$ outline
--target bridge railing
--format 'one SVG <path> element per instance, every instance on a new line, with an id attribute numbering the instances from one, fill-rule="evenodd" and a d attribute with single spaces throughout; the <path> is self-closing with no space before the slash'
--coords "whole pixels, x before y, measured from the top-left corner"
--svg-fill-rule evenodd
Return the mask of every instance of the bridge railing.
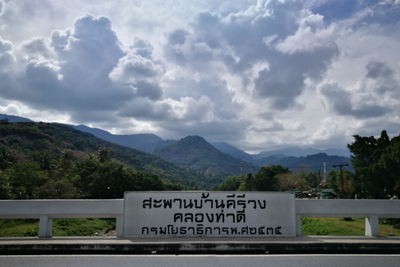
<path id="1" fill-rule="evenodd" d="M 52 218 L 116 218 L 116 230 L 117 236 L 122 236 L 123 230 L 123 199 L 92 200 L 84 199 L 71 199 L 67 200 L 0 200 L 0 218 L 17 219 L 39 218 L 39 237 L 52 237 Z M 301 217 L 344 217 L 365 218 L 365 236 L 379 236 L 379 218 L 400 218 L 400 201 L 396 200 L 336 200 L 295 200 L 296 230 L 297 236 L 301 236 Z"/>
<path id="2" fill-rule="evenodd" d="M 400 201 L 396 200 L 374 200 L 362 199 L 358 200 L 348 199 L 332 199 L 330 200 L 295 200 L 296 214 L 296 232 L 297 236 L 301 236 L 301 217 L 342 217 L 365 218 L 365 236 L 379 236 L 379 218 L 400 218 Z"/>
<path id="3" fill-rule="evenodd" d="M 52 237 L 52 218 L 116 218 L 116 228 L 117 236 L 122 235 L 123 213 L 123 199 L 110 199 L 102 200 L 98 199 L 94 200 L 90 199 L 70 199 L 66 200 L 0 200 L 0 218 L 15 219 L 39 218 L 39 237 Z"/>

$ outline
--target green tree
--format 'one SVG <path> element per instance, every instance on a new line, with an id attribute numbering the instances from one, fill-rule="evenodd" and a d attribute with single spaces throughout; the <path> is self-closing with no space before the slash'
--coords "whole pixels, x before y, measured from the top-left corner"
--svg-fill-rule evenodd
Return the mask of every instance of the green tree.
<path id="1" fill-rule="evenodd" d="M 215 188 L 216 190 L 223 191 L 237 191 L 241 185 L 241 184 L 245 182 L 245 180 L 246 176 L 242 175 L 240 176 L 228 176 L 228 177 L 224 179 L 224 181 Z"/>
<path id="2" fill-rule="evenodd" d="M 43 151 L 38 151 L 31 153 L 31 157 L 34 162 L 38 163 L 41 169 L 44 170 L 49 171 L 53 169 L 55 162 L 56 158 L 55 154 L 51 152 L 48 150 L 41 150 Z"/>
<path id="3" fill-rule="evenodd" d="M 101 148 L 97 153 L 97 155 L 99 162 L 106 162 L 111 160 L 110 152 L 108 148 Z"/>
<path id="4" fill-rule="evenodd" d="M 281 191 L 286 191 L 305 190 L 309 190 L 311 189 L 309 185 L 307 183 L 305 177 L 304 178 L 305 174 L 304 172 L 289 172 L 281 174 L 277 175 L 278 181 L 278 190 Z"/>
<path id="5" fill-rule="evenodd" d="M 165 187 L 161 179 L 156 175 L 154 175 L 146 173 L 140 171 L 136 171 L 130 168 L 127 168 L 126 171 L 128 176 L 129 182 L 129 188 L 125 191 L 132 190 L 138 191 L 151 190 L 157 191 L 161 190 L 165 190 Z"/>
<path id="6" fill-rule="evenodd" d="M 111 160 L 103 162 L 97 161 L 92 158 L 87 159 L 78 163 L 77 169 L 79 178 L 75 181 L 83 197 L 94 198 L 122 198 L 125 191 L 154 190 L 164 190 L 164 184 L 158 176 L 136 171 L 130 168 L 126 168 L 122 163 Z"/>
<path id="7" fill-rule="evenodd" d="M 0 199 L 9 199 L 11 196 L 11 187 L 9 183 L 9 180 L 6 174 L 0 170 Z"/>
<path id="8" fill-rule="evenodd" d="M 39 197 L 39 187 L 45 183 L 48 179 L 47 173 L 45 171 L 41 170 L 39 164 L 32 162 L 20 162 L 15 164 L 10 168 L 5 171 L 5 175 L 6 175 L 9 182 L 11 188 L 10 192 L 13 198 L 20 199 L 33 199 Z"/>
<path id="9" fill-rule="evenodd" d="M 60 180 L 48 179 L 47 181 L 38 188 L 38 196 L 39 198 L 50 199 L 68 199 L 79 198 L 79 194 L 77 189 L 73 183 L 69 181 L 65 180 Z"/>
<path id="10" fill-rule="evenodd" d="M 256 190 L 255 185 L 255 178 L 253 174 L 250 173 L 245 176 L 243 176 L 243 179 L 237 191 L 254 191 Z"/>
<path id="11" fill-rule="evenodd" d="M 289 171 L 288 169 L 283 167 L 279 165 L 270 165 L 272 166 L 267 166 L 261 167 L 261 168 L 257 173 L 254 178 L 254 190 L 257 191 L 277 191 L 279 186 L 278 181 L 278 175 L 288 173 Z"/>
<path id="12" fill-rule="evenodd" d="M 14 159 L 8 149 L 5 148 L 0 146 L 0 171 L 6 169 L 12 165 L 14 161 Z"/>
<path id="13" fill-rule="evenodd" d="M 386 132 L 387 131 L 382 131 L 379 138 L 371 137 L 354 136 L 355 140 L 353 143 L 348 145 L 348 147 L 352 153 L 351 159 L 356 172 L 356 178 L 360 185 L 360 192 L 364 197 L 379 198 L 385 198 L 396 193 L 396 187 L 399 182 L 400 163 L 399 142 L 400 136 L 395 137 L 391 141 Z"/>
<path id="14" fill-rule="evenodd" d="M 387 177 L 387 189 L 388 187 L 387 193 L 391 195 L 395 195 L 400 196 L 400 135 L 391 139 L 390 144 L 380 158 L 379 163 L 380 167 L 385 170 L 385 174 Z M 392 189 L 393 186 L 393 191 Z"/>

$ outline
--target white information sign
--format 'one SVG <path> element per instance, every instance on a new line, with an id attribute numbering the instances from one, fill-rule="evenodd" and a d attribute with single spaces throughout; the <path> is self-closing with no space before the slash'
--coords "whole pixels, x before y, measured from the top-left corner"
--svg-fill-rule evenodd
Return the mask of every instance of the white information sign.
<path id="1" fill-rule="evenodd" d="M 160 237 L 175 236 L 214 236 L 272 237 L 295 236 L 295 218 L 294 195 L 286 193 L 246 192 L 161 192 L 126 192 L 124 203 L 124 236 Z"/>

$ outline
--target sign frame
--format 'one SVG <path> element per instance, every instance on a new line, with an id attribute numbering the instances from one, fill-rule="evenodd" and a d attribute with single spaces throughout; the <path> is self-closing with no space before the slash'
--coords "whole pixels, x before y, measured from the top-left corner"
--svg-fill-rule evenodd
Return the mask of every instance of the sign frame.
<path id="1" fill-rule="evenodd" d="M 124 193 L 123 237 L 163 237 L 167 238 L 172 237 L 273 237 L 296 237 L 295 212 L 295 199 L 294 194 L 282 192 L 216 191 L 129 191 Z"/>

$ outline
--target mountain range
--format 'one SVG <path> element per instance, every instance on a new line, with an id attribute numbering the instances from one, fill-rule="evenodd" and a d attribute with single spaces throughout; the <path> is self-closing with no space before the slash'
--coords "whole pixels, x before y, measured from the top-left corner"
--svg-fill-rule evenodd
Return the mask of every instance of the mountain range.
<path id="1" fill-rule="evenodd" d="M 165 140 L 153 134 L 114 135 L 106 131 L 100 129 L 92 128 L 82 125 L 77 125 L 75 128 L 92 134 L 105 140 L 148 152 L 156 155 L 179 166 L 195 169 L 212 175 L 231 173 L 230 175 L 241 173 L 253 172 L 254 168 L 266 165 L 281 165 L 288 168 L 293 171 L 299 170 L 306 171 L 322 171 L 325 162 L 327 171 L 335 169 L 331 165 L 344 164 L 348 164 L 350 170 L 352 170 L 349 151 L 344 149 L 329 149 L 323 150 L 312 148 L 289 147 L 278 150 L 268 151 L 255 154 L 250 154 L 234 146 L 223 142 L 215 143 L 208 143 L 203 137 L 187 137 L 180 140 Z M 240 166 L 240 173 L 237 168 L 229 167 L 230 172 L 221 171 L 221 169 L 229 166 Z M 215 150 L 224 153 L 224 157 L 216 157 Z M 220 159 L 216 162 L 209 161 L 210 157 L 211 159 Z M 189 160 L 183 158 L 188 158 L 188 152 L 192 153 Z M 193 155 L 197 155 L 196 160 Z M 202 149 L 202 153 L 198 152 Z M 219 165 L 219 169 L 215 167 Z"/>
<path id="2" fill-rule="evenodd" d="M 200 188 L 205 189 L 214 186 L 207 178 L 196 172 L 186 168 L 181 168 L 154 155 L 142 151 L 111 143 L 98 138 L 90 134 L 75 129 L 70 125 L 55 123 L 45 123 L 23 122 L 10 123 L 0 120 L 0 151 L 5 151 L 18 161 L 24 162 L 31 155 L 48 151 L 49 153 L 62 154 L 70 151 L 74 158 L 82 159 L 90 155 L 94 155 L 103 149 L 107 149 L 111 158 L 115 159 L 136 170 L 159 176 L 161 179 L 173 184 L 181 184 L 191 188 Z"/>
<path id="3" fill-rule="evenodd" d="M 82 125 L 72 126 L 77 130 L 89 133 L 103 140 L 149 153 L 159 157 L 180 167 L 196 171 L 200 175 L 205 175 L 216 182 L 230 175 L 246 174 L 250 172 L 254 173 L 259 166 L 277 164 L 288 168 L 293 171 L 298 170 L 316 171 L 322 170 L 325 161 L 328 170 L 333 169 L 332 165 L 337 164 L 347 164 L 351 167 L 351 163 L 348 150 L 342 149 L 335 149 L 321 150 L 313 148 L 309 148 L 289 147 L 278 150 L 262 152 L 257 154 L 250 154 L 236 147 L 226 143 L 210 143 L 200 136 L 189 136 L 180 140 L 165 140 L 158 136 L 153 134 L 145 134 L 115 135 L 101 129 L 93 128 Z M 6 119 L 18 122 L 18 118 L 25 122 L 27 119 L 15 116 L 4 115 L 0 115 L 0 119 Z"/>

